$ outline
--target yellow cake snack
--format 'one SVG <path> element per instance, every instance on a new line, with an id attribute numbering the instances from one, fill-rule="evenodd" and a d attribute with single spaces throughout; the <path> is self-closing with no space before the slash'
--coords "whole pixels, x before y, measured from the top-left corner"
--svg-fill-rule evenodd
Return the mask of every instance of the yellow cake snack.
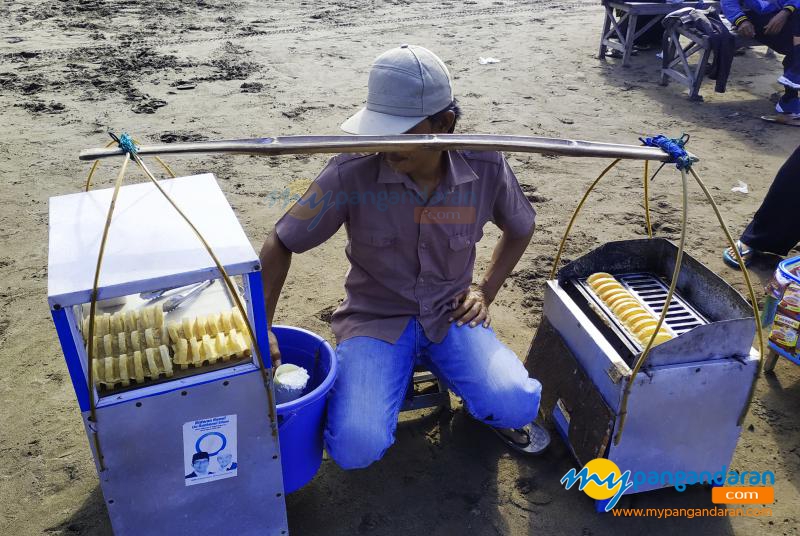
<path id="1" fill-rule="evenodd" d="M 646 344 L 651 336 L 655 333 L 656 329 L 655 325 L 650 325 L 652 326 L 647 326 L 643 327 L 637 332 L 637 336 L 642 343 Z"/>
<path id="2" fill-rule="evenodd" d="M 626 327 L 632 330 L 633 326 L 638 322 L 642 320 L 652 320 L 653 318 L 651 314 L 643 310 L 642 312 L 632 315 L 627 318 L 625 322 Z"/>
<path id="3" fill-rule="evenodd" d="M 612 277 L 601 277 L 594 280 L 588 285 L 592 288 L 595 289 L 603 284 L 608 283 L 618 283 L 617 280 Z"/>
<path id="4" fill-rule="evenodd" d="M 612 275 L 604 272 L 598 272 L 593 274 L 592 274 L 587 278 L 587 282 L 591 285 L 595 280 L 602 278 L 610 278 L 614 279 Z"/>
<path id="5" fill-rule="evenodd" d="M 639 320 L 631 325 L 631 328 L 634 333 L 638 335 L 643 328 L 649 327 L 653 327 L 654 331 L 658 321 L 651 316 L 651 317 L 644 319 Z"/>
<path id="6" fill-rule="evenodd" d="M 156 364 L 156 350 L 153 348 L 146 348 L 145 351 L 145 357 L 147 365 L 147 376 L 150 378 L 156 378 L 159 376 L 159 372 L 158 368 Z"/>
<path id="7" fill-rule="evenodd" d="M 205 335 L 202 339 L 201 350 L 201 356 L 204 360 L 208 360 L 212 365 L 217 359 L 216 346 L 213 340 L 209 335 Z"/>
<path id="8" fill-rule="evenodd" d="M 238 309 L 232 309 L 233 326 L 237 331 L 242 332 L 247 331 L 247 326 L 241 314 Z"/>
<path id="9" fill-rule="evenodd" d="M 118 312 L 112 315 L 110 319 L 110 333 L 117 334 L 125 331 L 124 324 L 124 315 Z"/>
<path id="10" fill-rule="evenodd" d="M 206 317 L 200 316 L 196 318 L 195 325 L 195 334 L 197 337 L 202 339 L 203 336 L 207 335 L 207 328 Z"/>
<path id="11" fill-rule="evenodd" d="M 134 376 L 134 380 L 138 383 L 144 382 L 144 369 L 142 361 L 142 353 L 139 351 L 135 351 L 133 354 Z"/>
<path id="12" fill-rule="evenodd" d="M 601 296 L 608 291 L 615 289 L 624 290 L 624 287 L 616 281 L 611 282 L 603 282 L 597 286 L 593 288 L 596 293 Z"/>
<path id="13" fill-rule="evenodd" d="M 226 336 L 224 332 L 219 332 L 215 338 L 215 347 L 217 354 L 221 357 L 223 361 L 229 361 L 230 355 L 227 350 L 227 340 Z"/>
<path id="14" fill-rule="evenodd" d="M 645 347 L 655 332 L 659 317 L 655 316 L 611 275 L 604 272 L 599 272 L 589 276 L 586 280 L 594 292 L 605 304 L 627 329 Z M 653 346 L 666 342 L 674 337 L 666 326 L 662 325 L 654 339 Z"/>
<path id="15" fill-rule="evenodd" d="M 169 337 L 170 341 L 174 344 L 181 338 L 180 333 L 181 329 L 181 325 L 177 322 L 171 322 L 167 324 L 167 330 Z"/>
<path id="16" fill-rule="evenodd" d="M 616 304 L 624 300 L 633 299 L 631 294 L 624 290 L 619 293 L 613 294 L 605 300 L 606 304 L 609 308 L 613 308 Z"/>
<path id="17" fill-rule="evenodd" d="M 220 322 L 218 314 L 211 314 L 206 317 L 206 329 L 208 330 L 208 334 L 213 337 L 220 332 Z"/>
<path id="18" fill-rule="evenodd" d="M 627 291 L 621 288 L 613 288 L 598 294 L 603 302 L 608 303 L 608 300 L 618 295 L 624 296 L 628 295 Z"/>
<path id="19" fill-rule="evenodd" d="M 623 313 L 627 311 L 634 310 L 641 307 L 639 302 L 633 298 L 625 298 L 614 303 L 614 304 L 611 308 L 613 313 L 620 319 Z"/>
<path id="20" fill-rule="evenodd" d="M 231 311 L 225 311 L 220 314 L 220 324 L 221 330 L 227 333 L 234 328 L 232 321 L 232 315 Z"/>
<path id="21" fill-rule="evenodd" d="M 140 332 L 135 330 L 130 333 L 131 349 L 135 351 L 140 351 L 145 347 L 145 343 Z"/>
<path id="22" fill-rule="evenodd" d="M 124 321 L 125 329 L 128 333 L 137 329 L 138 311 L 134 309 L 128 311 L 125 314 Z"/>
<path id="23" fill-rule="evenodd" d="M 121 354 L 118 359 L 120 374 L 120 380 L 123 386 L 127 387 L 130 383 L 128 364 L 129 362 L 126 354 Z"/>
<path id="24" fill-rule="evenodd" d="M 627 325 L 628 319 L 634 315 L 642 314 L 647 312 L 642 306 L 638 306 L 624 311 L 619 314 L 618 317 L 622 322 L 623 324 Z"/>
<path id="25" fill-rule="evenodd" d="M 181 323 L 182 327 L 183 334 L 183 338 L 190 339 L 197 336 L 195 329 L 195 324 L 196 322 L 194 318 L 183 318 Z"/>
<path id="26" fill-rule="evenodd" d="M 665 332 L 659 332 L 655 339 L 653 343 L 653 347 L 670 340 L 674 337 L 670 334 Z"/>
<path id="27" fill-rule="evenodd" d="M 192 365 L 196 366 L 200 366 L 202 363 L 200 344 L 198 340 L 194 337 L 189 339 L 190 356 Z"/>
<path id="28" fill-rule="evenodd" d="M 161 345 L 159 348 L 162 369 L 166 376 L 167 377 L 172 377 L 173 375 L 172 361 L 170 358 L 169 351 L 166 345 Z"/>
<path id="29" fill-rule="evenodd" d="M 138 384 L 163 377 L 172 377 L 176 366 L 186 370 L 189 366 L 199 367 L 250 355 L 251 342 L 244 317 L 235 308 L 203 316 L 178 319 L 166 322 L 163 306 L 159 304 L 110 314 L 106 313 L 96 315 L 96 333 L 93 340 L 93 357 L 92 369 L 94 384 L 100 389 L 111 389 L 130 386 L 131 380 Z M 81 320 L 84 331 L 88 330 L 88 315 Z"/>

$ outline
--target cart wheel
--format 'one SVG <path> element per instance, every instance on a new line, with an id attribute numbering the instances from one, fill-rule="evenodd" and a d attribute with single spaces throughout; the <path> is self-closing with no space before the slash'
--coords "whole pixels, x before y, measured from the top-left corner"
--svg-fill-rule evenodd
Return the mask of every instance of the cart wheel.
<path id="1" fill-rule="evenodd" d="M 777 362 L 779 355 L 775 352 L 773 350 L 769 350 L 765 358 L 764 367 L 764 372 L 773 372 Z"/>

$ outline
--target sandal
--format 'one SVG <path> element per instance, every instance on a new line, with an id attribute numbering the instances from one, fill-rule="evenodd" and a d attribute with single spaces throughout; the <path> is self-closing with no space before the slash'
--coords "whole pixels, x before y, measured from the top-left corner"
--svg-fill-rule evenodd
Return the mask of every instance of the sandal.
<path id="1" fill-rule="evenodd" d="M 624 55 L 623 52 L 620 51 L 616 49 L 612 49 L 607 55 L 613 58 L 618 59 L 622 59 Z M 638 56 L 638 52 L 635 48 L 631 50 L 630 55 L 633 56 Z"/>
<path id="2" fill-rule="evenodd" d="M 751 263 L 757 253 L 757 251 L 744 244 L 739 240 L 736 241 L 736 246 L 745 266 L 748 267 Z M 736 269 L 740 268 L 738 261 L 731 247 L 728 247 L 723 252 L 723 259 L 726 264 Z"/>
<path id="3" fill-rule="evenodd" d="M 492 428 L 508 447 L 517 452 L 527 455 L 540 455 L 546 450 L 550 443 L 550 435 L 547 430 L 535 422 L 532 422 L 520 428 L 508 429 Z M 521 440 L 510 435 L 507 431 L 512 431 L 522 437 L 525 438 Z"/>

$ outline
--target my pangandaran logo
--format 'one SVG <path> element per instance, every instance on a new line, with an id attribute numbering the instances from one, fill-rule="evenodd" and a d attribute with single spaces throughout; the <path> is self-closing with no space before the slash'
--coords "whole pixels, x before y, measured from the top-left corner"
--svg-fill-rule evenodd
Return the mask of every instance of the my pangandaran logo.
<path id="1" fill-rule="evenodd" d="M 685 491 L 688 485 L 705 484 L 716 486 L 760 486 L 775 485 L 775 475 L 771 470 L 760 473 L 753 471 L 741 471 L 728 470 L 727 466 L 722 466 L 718 472 L 704 471 L 635 471 L 627 470 L 623 473 L 613 461 L 601 457 L 589 461 L 578 473 L 574 468 L 567 472 L 560 481 L 568 491 L 578 482 L 578 488 L 592 498 L 598 500 L 608 500 L 604 511 L 609 512 L 619 501 L 622 495 L 632 488 L 634 493 L 642 488 L 649 489 L 672 486 L 679 492 Z"/>
<path id="2" fill-rule="evenodd" d="M 578 472 L 573 467 L 560 480 L 567 490 L 571 489 L 577 481 L 579 490 L 596 500 L 608 500 L 605 506 L 605 512 L 610 511 L 619 501 L 621 497 L 633 484 L 630 479 L 631 471 L 627 470 L 623 473 L 613 461 L 602 458 L 597 458 L 590 461 Z"/>

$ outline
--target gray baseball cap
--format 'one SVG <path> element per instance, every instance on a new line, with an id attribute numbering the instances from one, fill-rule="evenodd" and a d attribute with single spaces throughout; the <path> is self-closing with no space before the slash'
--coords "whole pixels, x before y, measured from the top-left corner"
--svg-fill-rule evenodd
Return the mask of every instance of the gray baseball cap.
<path id="1" fill-rule="evenodd" d="M 453 100 L 451 78 L 448 69 L 440 59 L 428 49 L 418 46 L 405 44 L 381 54 L 374 62 L 369 75 L 367 105 L 341 124 L 341 129 L 350 134 L 373 135 L 392 135 L 404 133 L 426 118 L 446 108 Z"/>

